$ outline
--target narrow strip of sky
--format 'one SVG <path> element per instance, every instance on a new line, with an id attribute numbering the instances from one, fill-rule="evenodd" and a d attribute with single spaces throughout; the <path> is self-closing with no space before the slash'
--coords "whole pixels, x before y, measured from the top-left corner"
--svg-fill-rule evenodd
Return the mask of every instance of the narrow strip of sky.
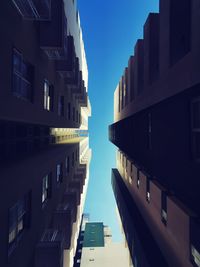
<path id="1" fill-rule="evenodd" d="M 113 122 L 113 94 L 119 80 L 128 62 L 129 56 L 133 54 L 135 44 L 138 39 L 143 37 L 143 26 L 149 13 L 152 12 L 158 12 L 158 0 L 78 0 L 78 7 L 80 14 L 89 72 L 89 91 L 92 107 L 92 117 L 89 124 L 90 142 L 93 153 L 90 172 L 90 179 L 86 203 L 85 212 L 90 213 L 91 221 L 102 221 L 111 227 L 115 241 L 120 240 L 119 229 L 115 209 L 115 202 L 111 186 L 111 168 L 115 167 L 115 148 L 108 140 L 108 125 Z"/>

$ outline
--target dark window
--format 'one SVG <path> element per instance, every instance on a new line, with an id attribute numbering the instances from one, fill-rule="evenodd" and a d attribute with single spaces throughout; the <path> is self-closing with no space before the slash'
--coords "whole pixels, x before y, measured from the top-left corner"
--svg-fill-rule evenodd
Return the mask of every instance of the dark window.
<path id="1" fill-rule="evenodd" d="M 64 96 L 59 96 L 58 105 L 58 115 L 60 116 L 64 116 Z"/>
<path id="2" fill-rule="evenodd" d="M 72 167 L 74 167 L 75 158 L 74 153 L 73 151 L 72 158 Z"/>
<path id="3" fill-rule="evenodd" d="M 51 196 L 51 174 L 49 174 L 45 176 L 42 180 L 42 203 L 45 203 Z"/>
<path id="4" fill-rule="evenodd" d="M 56 175 L 56 179 L 57 183 L 61 183 L 63 180 L 63 164 L 61 163 L 59 164 L 57 164 L 57 166 L 56 173 L 57 171 Z"/>
<path id="5" fill-rule="evenodd" d="M 191 35 L 191 5 L 192 1 L 190 0 L 182 0 L 181 2 L 181 6 L 178 1 L 171 0 L 170 3 L 170 54 L 171 64 L 175 63 L 188 53 L 190 50 L 191 38 L 190 33 Z"/>
<path id="6" fill-rule="evenodd" d="M 150 202 L 150 180 L 147 176 L 146 185 L 146 199 L 149 204 Z"/>
<path id="7" fill-rule="evenodd" d="M 72 104 L 68 103 L 68 120 L 72 119 L 71 118 L 71 105 Z"/>
<path id="8" fill-rule="evenodd" d="M 139 189 L 140 183 L 140 172 L 137 168 L 137 186 Z"/>
<path id="9" fill-rule="evenodd" d="M 73 121 L 75 121 L 75 108 L 73 106 Z"/>
<path id="10" fill-rule="evenodd" d="M 166 192 L 162 191 L 161 202 L 161 219 L 162 221 L 166 226 L 167 222 L 167 197 Z"/>
<path id="11" fill-rule="evenodd" d="M 76 150 L 76 161 L 78 161 L 78 150 Z"/>
<path id="12" fill-rule="evenodd" d="M 54 89 L 52 85 L 50 85 L 50 84 L 46 79 L 44 82 L 44 109 L 49 111 L 53 111 L 53 99 Z"/>
<path id="13" fill-rule="evenodd" d="M 70 160 L 69 155 L 66 159 L 66 165 L 67 173 L 69 173 L 70 169 Z"/>
<path id="14" fill-rule="evenodd" d="M 8 246 L 8 255 L 10 255 L 20 239 L 21 235 L 26 228 L 29 228 L 30 224 L 31 203 L 31 192 L 27 194 L 21 199 L 11 208 L 9 210 L 9 227 Z"/>
<path id="15" fill-rule="evenodd" d="M 30 101 L 32 101 L 33 81 L 33 76 L 34 69 L 33 71 L 33 66 L 25 61 L 24 60 L 21 53 L 19 53 L 15 48 L 13 51 L 13 80 L 12 91 L 13 95 L 14 95 L 20 98 Z"/>
<path id="16" fill-rule="evenodd" d="M 76 111 L 76 122 L 78 122 L 78 111 Z"/>
<path id="17" fill-rule="evenodd" d="M 151 113 L 148 113 L 148 149 L 151 149 L 152 147 L 152 117 Z"/>
<path id="18" fill-rule="evenodd" d="M 199 160 L 200 158 L 200 98 L 197 99 L 192 101 L 191 110 L 192 115 L 191 113 L 192 118 L 191 118 L 192 136 L 192 148 L 193 158 L 197 160 Z"/>

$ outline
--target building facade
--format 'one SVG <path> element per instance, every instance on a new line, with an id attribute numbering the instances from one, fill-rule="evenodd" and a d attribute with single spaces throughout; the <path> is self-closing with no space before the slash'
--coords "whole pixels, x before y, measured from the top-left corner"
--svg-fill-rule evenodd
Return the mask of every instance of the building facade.
<path id="1" fill-rule="evenodd" d="M 128 248 L 124 240 L 120 242 L 116 243 L 112 241 L 112 236 L 111 229 L 107 226 L 100 222 L 90 222 L 89 217 L 84 214 L 82 222 L 82 226 L 80 230 L 79 238 L 79 242 L 77 247 L 77 251 L 74 263 L 74 267 L 86 267 L 91 266 L 98 267 L 102 266 L 109 267 L 113 266 L 118 267 L 124 266 L 125 267 L 131 267 L 132 265 Z"/>
<path id="2" fill-rule="evenodd" d="M 88 71 L 81 26 L 76 1 L 68 0 L 33 0 L 27 1 L 13 0 L 2 3 L 0 13 L 1 52 L 2 62 L 0 69 L 0 83 L 2 89 L 0 93 L 0 150 L 1 202 L 0 207 L 2 232 L 0 242 L 0 267 L 72 267 L 75 254 L 89 177 L 89 167 L 91 156 L 91 151 L 89 147 L 88 119 L 91 115 L 91 108 L 88 93 Z"/>
<path id="3" fill-rule="evenodd" d="M 199 178 L 200 169 L 199 160 L 199 152 L 200 84 L 199 70 L 200 66 L 200 38 L 198 33 L 200 2 L 195 0 L 185 0 L 180 2 L 171 0 L 160 0 L 160 8 L 159 13 L 150 13 L 144 26 L 144 38 L 137 41 L 134 51 L 114 93 L 114 122 L 109 129 L 109 139 L 118 147 L 117 156 L 117 169 L 113 170 L 112 175 L 113 187 L 133 261 L 136 266 L 200 266 L 200 225 L 199 217 L 200 213 L 199 204 L 200 199 L 199 188 L 200 183 Z M 144 231 L 149 238 L 144 239 Z M 154 259 L 150 254 L 155 255 Z"/>

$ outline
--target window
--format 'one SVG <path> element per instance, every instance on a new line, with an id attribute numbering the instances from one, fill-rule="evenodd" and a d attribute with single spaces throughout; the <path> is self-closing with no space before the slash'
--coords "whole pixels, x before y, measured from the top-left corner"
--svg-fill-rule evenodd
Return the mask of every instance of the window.
<path id="1" fill-rule="evenodd" d="M 79 259 L 77 259 L 77 263 L 81 263 L 81 260 Z"/>
<path id="2" fill-rule="evenodd" d="M 161 219 L 162 221 L 166 226 L 167 222 L 167 199 L 166 192 L 163 192 L 162 190 L 161 203 Z"/>
<path id="3" fill-rule="evenodd" d="M 151 149 L 152 147 L 152 118 L 151 113 L 148 113 L 148 149 Z"/>
<path id="4" fill-rule="evenodd" d="M 62 163 L 58 164 L 57 165 L 57 174 L 56 179 L 57 183 L 61 183 L 63 179 L 63 167 Z"/>
<path id="5" fill-rule="evenodd" d="M 24 60 L 21 53 L 14 49 L 13 52 L 13 78 L 12 93 L 17 97 L 21 98 L 25 100 L 32 101 L 33 80 L 33 66 L 25 61 Z"/>
<path id="6" fill-rule="evenodd" d="M 58 105 L 58 115 L 60 116 L 64 116 L 64 96 L 59 96 Z"/>
<path id="7" fill-rule="evenodd" d="M 191 246 L 191 253 L 192 261 L 199 267 L 200 267 L 200 254 L 198 250 L 192 245 Z"/>
<path id="8" fill-rule="evenodd" d="M 75 121 L 75 108 L 73 106 L 73 121 Z"/>
<path id="9" fill-rule="evenodd" d="M 78 111 L 76 111 L 76 122 L 78 122 Z"/>
<path id="10" fill-rule="evenodd" d="M 170 57 L 171 65 L 175 64 L 175 63 L 183 57 L 190 51 L 191 45 L 191 6 L 192 1 L 190 0 L 182 0 L 180 5 L 179 6 L 178 1 L 171 0 L 170 3 L 170 40 L 169 38 L 170 44 Z"/>
<path id="11" fill-rule="evenodd" d="M 138 189 L 140 185 L 140 174 L 138 168 L 137 170 L 137 185 Z"/>
<path id="12" fill-rule="evenodd" d="M 74 167 L 74 163 L 75 159 L 74 153 L 73 151 L 72 158 L 72 167 Z"/>
<path id="13" fill-rule="evenodd" d="M 51 195 L 51 174 L 49 174 L 45 176 L 42 181 L 42 204 L 46 202 L 49 197 L 50 199 Z"/>
<path id="14" fill-rule="evenodd" d="M 191 104 L 191 114 L 192 118 L 191 118 L 192 136 L 192 150 L 193 158 L 197 160 L 199 160 L 200 158 L 200 98 L 196 98 L 198 99 L 193 100 Z"/>
<path id="15" fill-rule="evenodd" d="M 66 167 L 67 173 L 69 173 L 70 167 L 70 160 L 69 155 L 66 159 Z"/>
<path id="16" fill-rule="evenodd" d="M 146 185 L 146 199 L 149 204 L 150 202 L 150 180 L 147 176 Z"/>
<path id="17" fill-rule="evenodd" d="M 50 85 L 50 84 L 46 79 L 44 82 L 44 109 L 48 111 L 53 111 L 53 92 L 54 90 L 52 85 Z"/>
<path id="18" fill-rule="evenodd" d="M 31 192 L 29 192 L 12 207 L 9 210 L 9 226 L 8 245 L 8 255 L 10 255 L 14 249 L 17 245 L 17 244 L 20 239 L 21 235 L 25 229 L 29 227 L 30 223 L 31 200 Z"/>
<path id="19" fill-rule="evenodd" d="M 68 103 L 68 113 L 67 111 L 68 115 L 68 120 L 72 119 L 71 118 L 71 105 L 72 104 Z"/>
<path id="20" fill-rule="evenodd" d="M 78 150 L 76 150 L 76 161 L 78 161 Z"/>

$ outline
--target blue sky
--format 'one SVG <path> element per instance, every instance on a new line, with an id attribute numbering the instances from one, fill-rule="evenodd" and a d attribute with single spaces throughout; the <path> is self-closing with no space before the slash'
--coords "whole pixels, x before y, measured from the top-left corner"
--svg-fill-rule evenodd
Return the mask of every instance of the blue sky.
<path id="1" fill-rule="evenodd" d="M 86 201 L 85 212 L 90 213 L 90 219 L 93 221 L 101 221 L 112 228 L 113 238 L 116 242 L 120 240 L 120 233 L 115 210 L 116 206 L 111 186 L 111 168 L 115 167 L 115 147 L 108 140 L 108 125 L 113 122 L 113 93 L 126 66 L 129 58 L 133 53 L 135 44 L 137 39 L 143 37 L 143 27 L 149 12 L 158 12 L 158 0 L 78 0 L 78 7 L 80 14 L 89 72 L 89 95 L 92 107 L 92 117 L 89 124 L 90 140 L 93 155 L 90 170 L 90 179 L 87 197 Z"/>

